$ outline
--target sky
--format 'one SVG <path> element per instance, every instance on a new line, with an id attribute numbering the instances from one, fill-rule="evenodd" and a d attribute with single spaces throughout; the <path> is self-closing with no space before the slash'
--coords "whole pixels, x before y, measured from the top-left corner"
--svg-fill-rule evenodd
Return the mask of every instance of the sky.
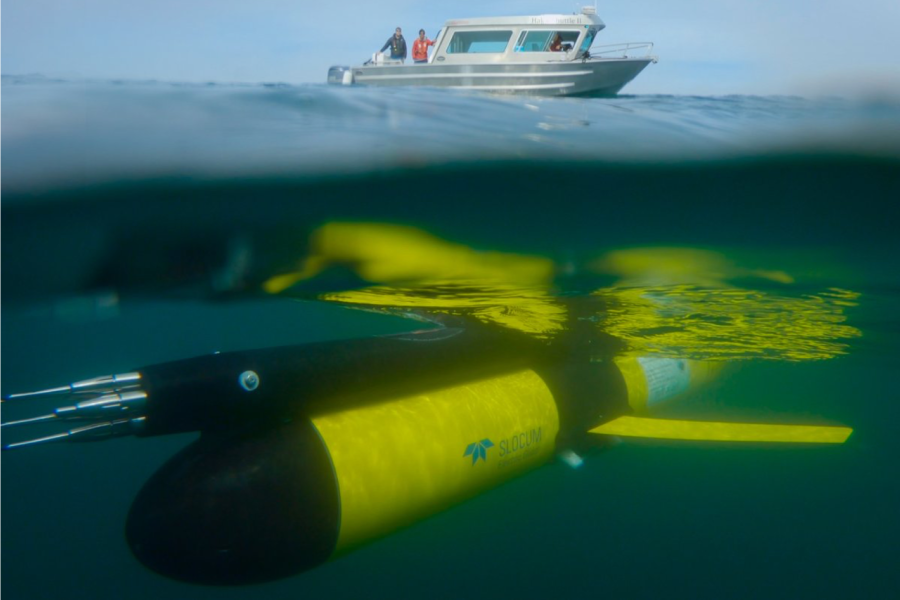
<path id="1" fill-rule="evenodd" d="M 7 75 L 40 74 L 52 77 L 95 79 L 152 79 L 183 82 L 251 82 L 324 83 L 329 65 L 358 65 L 380 48 L 398 25 L 410 42 L 420 27 L 432 37 L 447 19 L 486 16 L 568 13 L 580 10 L 581 3 L 556 0 L 456 0 L 439 4 L 422 0 L 380 0 L 376 2 L 338 2 L 295 0 L 4 0 L 2 4 L 2 74 Z M 699 95 L 762 94 L 900 96 L 900 58 L 896 42 L 900 28 L 900 0 L 601 0 L 596 8 L 607 26 L 596 44 L 651 40 L 660 59 L 624 90 L 629 93 L 695 94 Z"/>

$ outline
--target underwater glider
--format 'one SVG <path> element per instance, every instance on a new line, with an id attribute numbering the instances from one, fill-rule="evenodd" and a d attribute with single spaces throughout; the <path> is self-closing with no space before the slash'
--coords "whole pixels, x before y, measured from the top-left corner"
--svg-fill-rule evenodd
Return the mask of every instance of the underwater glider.
<path id="1" fill-rule="evenodd" d="M 687 392 L 707 380 L 717 368 L 699 361 L 650 357 L 602 361 L 573 359 L 551 346 L 522 346 L 522 340 L 473 329 L 433 330 L 358 340 L 214 355 L 148 367 L 133 373 L 75 383 L 64 388 L 14 396 L 10 400 L 45 394 L 70 396 L 76 402 L 53 412 L 47 419 L 80 424 L 59 434 L 3 448 L 60 440 L 75 441 L 129 433 L 140 436 L 198 430 L 204 434 L 163 466 L 141 490 L 130 511 L 125 534 L 136 557 L 153 570 L 175 579 L 204 584 L 246 584 L 288 576 L 305 570 L 561 456 L 572 464 L 597 435 L 744 441 L 842 443 L 850 433 L 849 428 L 772 425 L 716 424 L 644 418 L 651 406 Z"/>
<path id="2" fill-rule="evenodd" d="M 200 438 L 172 458 L 142 487 L 129 512 L 125 533 L 132 552 L 144 565 L 165 576 L 201 584 L 248 584 L 297 574 L 544 464 L 556 456 L 575 467 L 582 452 L 615 436 L 742 442 L 843 443 L 852 431 L 842 427 L 697 422 L 652 418 L 659 404 L 685 395 L 715 377 L 725 361 L 628 353 L 619 338 L 598 332 L 592 319 L 573 318 L 577 310 L 531 286 L 528 294 L 517 287 L 515 310 L 491 311 L 456 292 L 426 311 L 443 324 L 415 332 L 354 340 L 215 354 L 162 364 L 31 393 L 8 395 L 4 401 L 26 402 L 40 397 L 65 398 L 65 405 L 44 416 L 4 423 L 3 429 L 63 425 L 63 431 L 2 446 L 7 450 L 49 442 L 94 440 L 123 435 L 147 436 L 190 431 L 201 431 Z M 352 229 L 354 239 L 369 235 L 363 247 L 371 261 L 360 261 L 346 243 L 337 243 L 343 261 L 369 271 L 367 277 L 410 281 L 410 271 L 439 272 L 444 291 L 451 273 L 389 260 L 394 275 L 373 274 L 383 262 L 372 257 L 379 231 Z M 465 273 L 519 273 L 515 286 L 532 277 L 544 278 L 540 261 L 511 264 L 506 256 L 476 256 L 480 268 L 464 267 Z M 420 288 L 348 291 L 329 300 L 400 305 L 419 294 Z M 321 233 L 316 254 L 291 279 L 296 284 L 337 256 L 330 244 L 342 236 L 340 227 Z M 413 235 L 417 262 L 428 252 L 451 252 L 455 270 L 468 259 L 463 248 L 438 246 Z M 283 276 L 268 283 L 273 293 L 286 284 Z M 447 303 L 464 303 L 465 310 L 449 311 Z M 395 230 L 390 236 L 392 247 L 402 247 Z"/>

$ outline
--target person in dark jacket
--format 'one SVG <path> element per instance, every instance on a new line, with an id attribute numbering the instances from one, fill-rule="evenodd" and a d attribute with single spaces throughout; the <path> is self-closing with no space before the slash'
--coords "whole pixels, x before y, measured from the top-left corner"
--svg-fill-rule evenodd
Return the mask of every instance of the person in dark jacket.
<path id="1" fill-rule="evenodd" d="M 391 49 L 391 59 L 397 59 L 404 61 L 407 56 L 407 46 L 400 27 L 397 27 L 393 36 L 392 35 L 381 49 L 380 52 L 384 52 L 389 46 Z"/>

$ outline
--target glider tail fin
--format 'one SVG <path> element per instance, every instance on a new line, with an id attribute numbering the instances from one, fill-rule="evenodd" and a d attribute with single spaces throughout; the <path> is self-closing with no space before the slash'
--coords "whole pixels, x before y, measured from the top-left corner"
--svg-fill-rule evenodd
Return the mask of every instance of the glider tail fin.
<path id="1" fill-rule="evenodd" d="M 823 426 L 737 423 L 660 419 L 629 416 L 623 416 L 603 424 L 590 430 L 592 434 L 663 439 L 738 442 L 808 443 L 827 444 L 840 444 L 845 442 L 852 432 L 852 428 L 835 426 Z"/>

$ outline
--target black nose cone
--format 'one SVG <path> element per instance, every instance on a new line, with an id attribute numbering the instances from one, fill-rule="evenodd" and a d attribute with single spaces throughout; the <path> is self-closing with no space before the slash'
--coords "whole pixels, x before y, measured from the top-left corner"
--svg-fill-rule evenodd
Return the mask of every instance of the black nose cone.
<path id="1" fill-rule="evenodd" d="M 131 507 L 126 526 L 126 537 L 133 553 L 145 566 L 167 577 L 198 584 L 235 585 L 255 583 L 290 576 L 325 562 L 334 551 L 339 528 L 339 507 L 337 486 L 327 449 L 309 421 L 301 421 L 238 437 L 204 436 L 168 461 L 145 485 Z"/>

